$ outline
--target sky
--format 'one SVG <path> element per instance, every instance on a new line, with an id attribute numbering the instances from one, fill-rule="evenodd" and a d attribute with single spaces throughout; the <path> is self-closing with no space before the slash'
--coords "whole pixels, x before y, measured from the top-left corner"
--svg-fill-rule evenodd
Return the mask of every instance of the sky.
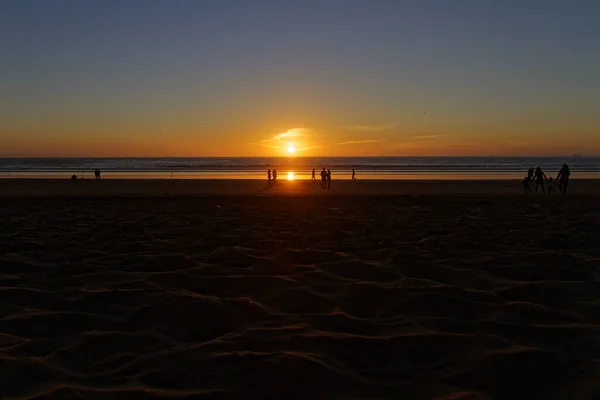
<path id="1" fill-rule="evenodd" d="M 153 0 L 0 0 L 0 157 L 181 156 L 381 156 L 462 155 L 600 155 L 600 2 L 553 0 Z"/>

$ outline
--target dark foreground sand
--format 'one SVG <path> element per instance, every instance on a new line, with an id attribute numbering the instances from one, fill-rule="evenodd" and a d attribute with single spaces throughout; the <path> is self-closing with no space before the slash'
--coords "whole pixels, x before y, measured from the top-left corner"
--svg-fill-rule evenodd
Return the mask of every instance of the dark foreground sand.
<path id="1" fill-rule="evenodd" d="M 486 195 L 463 183 L 464 194 L 451 194 L 438 185 L 437 195 L 401 196 L 380 195 L 385 189 L 358 192 L 304 193 L 282 186 L 270 195 L 227 195 L 176 197 L 174 187 L 155 186 L 156 197 L 115 197 L 149 194 L 151 183 L 130 183 L 129 189 L 119 192 L 106 180 L 103 191 L 75 194 L 64 189 L 44 193 L 48 198 L 32 198 L 36 189 L 15 181 L 0 202 L 0 399 L 125 398 L 195 398 L 472 399 L 592 399 L 600 396 L 600 201 L 592 184 L 571 196 Z M 63 182 L 47 183 L 63 189 Z"/>

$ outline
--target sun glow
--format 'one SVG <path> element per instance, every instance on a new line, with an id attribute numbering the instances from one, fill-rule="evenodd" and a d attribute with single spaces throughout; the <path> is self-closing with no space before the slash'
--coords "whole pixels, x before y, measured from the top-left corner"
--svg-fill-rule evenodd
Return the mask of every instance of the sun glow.
<path id="1" fill-rule="evenodd" d="M 294 145 L 288 145 L 287 148 L 287 152 L 291 154 L 295 152 L 295 148 Z"/>
<path id="2" fill-rule="evenodd" d="M 290 171 L 291 172 L 288 172 L 287 178 L 290 182 L 291 181 L 295 180 L 295 173 Z"/>

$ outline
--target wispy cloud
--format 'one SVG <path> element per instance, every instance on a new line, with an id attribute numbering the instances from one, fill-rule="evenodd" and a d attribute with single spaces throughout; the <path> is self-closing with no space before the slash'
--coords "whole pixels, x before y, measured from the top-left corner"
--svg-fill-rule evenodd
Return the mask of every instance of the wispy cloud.
<path id="1" fill-rule="evenodd" d="M 322 146 L 312 146 L 303 139 L 301 138 L 305 137 L 314 136 L 314 132 L 305 128 L 293 128 L 284 132 L 250 144 L 282 151 L 287 153 L 288 146 L 294 146 L 296 152 L 301 152 L 317 148 Z"/>
<path id="2" fill-rule="evenodd" d="M 369 139 L 367 140 L 355 140 L 336 143 L 336 145 L 349 145 L 358 144 L 375 143 L 380 142 L 384 139 Z"/>
<path id="3" fill-rule="evenodd" d="M 307 136 L 311 133 L 307 129 L 301 128 L 294 128 L 282 133 L 281 133 L 269 138 L 260 140 L 259 143 L 276 143 L 282 140 L 287 140 L 304 136 Z"/>
<path id="4" fill-rule="evenodd" d="M 343 129 L 348 131 L 363 132 L 380 132 L 390 130 L 396 127 L 398 123 L 392 122 L 381 124 L 361 124 L 345 126 L 344 125 Z"/>
<path id="5" fill-rule="evenodd" d="M 405 142 L 398 142 L 391 145 L 394 146 L 401 146 L 414 145 L 427 146 L 436 144 L 437 142 L 433 140 L 439 138 L 448 136 L 446 135 L 423 135 L 417 136 L 407 137 Z"/>
<path id="6" fill-rule="evenodd" d="M 272 138 L 266 140 L 282 140 L 287 139 L 304 136 L 308 135 L 309 133 L 306 129 L 300 128 L 294 128 L 282 133 L 276 135 Z"/>

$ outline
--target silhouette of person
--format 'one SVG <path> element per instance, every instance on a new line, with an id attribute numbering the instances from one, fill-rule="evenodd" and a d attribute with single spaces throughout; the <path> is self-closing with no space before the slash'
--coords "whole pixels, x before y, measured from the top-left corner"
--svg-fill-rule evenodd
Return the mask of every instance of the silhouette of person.
<path id="1" fill-rule="evenodd" d="M 355 181 L 356 181 L 355 173 L 355 169 L 353 167 L 352 172 L 352 180 Z"/>
<path id="2" fill-rule="evenodd" d="M 101 170 L 99 169 L 97 169 L 97 179 L 100 180 L 101 178 Z"/>
<path id="3" fill-rule="evenodd" d="M 536 168 L 534 177 L 536 181 L 535 193 L 537 194 L 538 190 L 538 186 L 542 188 L 543 193 L 547 193 L 546 192 L 544 185 L 544 181 L 548 179 L 540 167 Z"/>
<path id="4" fill-rule="evenodd" d="M 324 166 L 321 172 L 321 186 L 322 190 L 324 190 L 326 189 L 327 177 L 327 173 L 325 169 L 325 167 Z"/>
<path id="5" fill-rule="evenodd" d="M 312 169 L 312 174 L 311 181 L 314 181 L 312 182 L 316 181 L 315 172 L 315 168 Z"/>
<path id="6" fill-rule="evenodd" d="M 558 180 L 559 184 L 559 188 L 560 192 L 566 195 L 569 181 L 570 174 L 570 170 L 567 164 L 565 163 L 564 163 L 556 179 Z"/>
<path id="7" fill-rule="evenodd" d="M 534 173 L 534 168 L 532 167 L 528 169 L 528 176 L 527 176 L 530 181 L 534 180 L 533 179 Z"/>
<path id="8" fill-rule="evenodd" d="M 331 187 L 331 172 L 329 168 L 327 171 L 327 189 L 328 191 Z"/>
<path id="9" fill-rule="evenodd" d="M 94 174 L 96 181 L 98 178 L 98 169 L 94 169 Z"/>
<path id="10" fill-rule="evenodd" d="M 523 180 L 522 185 L 523 183 L 524 194 L 531 193 L 531 189 L 529 186 L 530 180 L 531 180 L 529 176 L 526 176 Z"/>
<path id="11" fill-rule="evenodd" d="M 276 183 L 277 176 L 277 172 L 276 169 L 273 169 L 273 180 L 272 178 L 273 183 Z"/>
<path id="12" fill-rule="evenodd" d="M 271 171 L 272 170 L 268 169 L 268 184 L 271 184 L 272 178 Z"/>

